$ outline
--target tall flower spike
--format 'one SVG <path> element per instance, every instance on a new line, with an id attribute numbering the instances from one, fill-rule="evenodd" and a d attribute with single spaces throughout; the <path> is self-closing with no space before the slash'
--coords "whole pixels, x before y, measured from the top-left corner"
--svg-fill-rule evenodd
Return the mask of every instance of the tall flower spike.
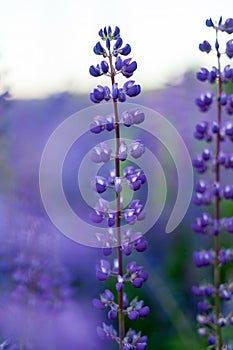
<path id="1" fill-rule="evenodd" d="M 207 337 L 207 349 L 221 350 L 226 349 L 232 349 L 232 346 L 226 338 L 228 333 L 223 332 L 223 329 L 232 325 L 232 310 L 229 306 L 225 305 L 232 297 L 232 285 L 226 281 L 222 280 L 222 276 L 221 271 L 222 267 L 232 262 L 231 249 L 225 249 L 221 247 L 221 237 L 226 232 L 233 233 L 233 217 L 223 218 L 222 203 L 223 200 L 232 200 L 233 196 L 233 185 L 223 183 L 222 176 L 224 169 L 233 169 L 230 164 L 231 154 L 226 153 L 227 145 L 233 141 L 233 128 L 232 121 L 223 121 L 224 113 L 231 115 L 233 111 L 232 96 L 227 96 L 227 92 L 224 89 L 224 84 L 232 82 L 233 70 L 229 64 L 222 69 L 222 56 L 226 54 L 230 60 L 233 56 L 233 38 L 226 42 L 225 50 L 220 49 L 219 34 L 220 31 L 229 34 L 233 33 L 233 19 L 229 18 L 223 23 L 221 16 L 218 22 L 214 23 L 211 18 L 206 20 L 206 26 L 215 29 L 215 38 L 213 46 L 206 39 L 199 46 L 200 50 L 207 53 L 215 52 L 216 56 L 217 66 L 210 69 L 202 67 L 196 76 L 199 81 L 212 84 L 216 84 L 216 95 L 212 92 L 203 93 L 195 101 L 200 111 L 206 113 L 208 112 L 212 104 L 216 104 L 217 115 L 215 120 L 211 123 L 204 120 L 196 125 L 196 129 L 194 135 L 196 139 L 205 141 L 209 143 L 211 147 L 206 148 L 194 158 L 193 164 L 198 173 L 202 173 L 202 178 L 197 183 L 195 187 L 194 203 L 197 205 L 204 205 L 211 206 L 212 215 L 207 211 L 203 212 L 192 225 L 193 230 L 199 234 L 205 235 L 209 240 L 209 244 L 213 241 L 212 248 L 194 252 L 193 257 L 194 263 L 198 268 L 202 268 L 212 266 L 214 273 L 211 279 L 215 282 L 192 287 L 194 295 L 202 299 L 198 304 L 198 313 L 197 317 L 198 327 L 198 334 L 203 337 Z M 212 173 L 212 181 L 204 180 L 203 175 L 208 171 Z M 226 143 L 223 154 L 222 146 L 223 142 Z"/>
<path id="2" fill-rule="evenodd" d="M 122 168 L 121 164 L 130 156 L 136 159 L 144 154 L 145 148 L 141 140 L 136 140 L 130 144 L 121 138 L 121 127 L 129 127 L 134 124 L 141 124 L 145 118 L 145 114 L 136 108 L 132 108 L 119 115 L 118 108 L 118 102 L 124 102 L 127 97 L 136 97 L 141 91 L 141 87 L 132 80 L 127 80 L 121 88 L 116 80 L 117 74 L 122 74 L 125 79 L 130 78 L 137 68 L 137 63 L 130 58 L 124 59 L 120 56 L 126 56 L 132 51 L 129 44 L 123 45 L 123 41 L 120 36 L 120 29 L 116 26 L 114 31 L 110 26 L 99 31 L 99 35 L 104 43 L 98 42 L 93 49 L 96 54 L 108 58 L 108 63 L 106 59 L 96 66 L 92 65 L 89 70 L 90 74 L 95 77 L 106 75 L 110 77 L 111 87 L 98 85 L 90 95 L 91 101 L 95 103 L 112 100 L 114 113 L 109 116 L 96 116 L 90 126 L 91 133 L 98 134 L 105 130 L 110 131 L 115 130 L 115 153 L 107 143 L 101 143 L 95 146 L 91 152 L 91 159 L 96 163 L 102 162 L 107 163 L 114 154 L 115 164 L 114 169 L 110 169 L 110 174 L 108 179 L 100 174 L 92 181 L 92 188 L 100 194 L 109 191 L 114 191 L 117 207 L 113 210 L 108 202 L 101 198 L 94 212 L 90 216 L 94 223 L 106 225 L 106 235 L 97 232 L 96 236 L 102 247 L 104 256 L 109 256 L 113 251 L 113 246 L 117 246 L 116 251 L 117 258 L 111 263 L 103 258 L 96 266 L 96 276 L 99 281 L 103 282 L 110 278 L 115 279 L 115 292 L 117 299 L 115 301 L 114 292 L 106 289 L 101 295 L 99 299 L 93 299 L 93 305 L 100 310 L 107 309 L 108 322 L 117 319 L 119 324 L 117 330 L 111 325 L 103 323 L 102 327 L 98 327 L 97 331 L 100 337 L 117 341 L 120 350 L 147 350 L 147 336 L 141 336 L 141 332 L 137 333 L 131 329 L 125 332 L 125 316 L 132 322 L 149 314 L 150 308 L 145 305 L 143 300 L 138 301 L 138 296 L 129 303 L 127 297 L 127 285 L 131 284 L 134 288 L 141 288 L 148 278 L 148 273 L 134 261 L 124 267 L 123 254 L 129 256 L 134 248 L 136 252 L 144 252 L 148 246 L 146 238 L 139 232 L 135 233 L 130 229 L 123 230 L 122 223 L 132 226 L 138 221 L 145 219 L 145 211 L 143 205 L 134 196 L 127 207 L 124 203 L 121 194 L 123 186 L 127 185 L 135 194 L 147 180 L 141 169 L 135 169 L 131 166 Z M 112 229 L 117 229 L 115 237 Z"/>

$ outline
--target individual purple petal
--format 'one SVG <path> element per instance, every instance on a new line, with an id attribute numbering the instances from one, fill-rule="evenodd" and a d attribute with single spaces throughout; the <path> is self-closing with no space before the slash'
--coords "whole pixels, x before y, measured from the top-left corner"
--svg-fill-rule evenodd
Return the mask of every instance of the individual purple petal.
<path id="1" fill-rule="evenodd" d="M 124 284 L 120 282 L 117 282 L 116 285 L 116 290 L 119 292 L 123 290 L 124 288 Z"/>
<path id="2" fill-rule="evenodd" d="M 224 106 L 226 105 L 228 100 L 227 97 L 226 93 L 227 92 L 223 91 L 220 96 L 219 99 L 221 105 Z"/>
<path id="3" fill-rule="evenodd" d="M 128 312 L 128 316 L 131 321 L 134 321 L 138 319 L 139 317 L 139 312 L 135 310 L 130 311 Z"/>
<path id="4" fill-rule="evenodd" d="M 214 25 L 212 19 L 210 18 L 211 19 L 207 19 L 206 22 L 206 26 L 211 27 L 215 26 Z"/>
<path id="5" fill-rule="evenodd" d="M 126 265 L 126 270 L 129 274 L 133 273 L 136 266 L 136 262 L 134 261 L 131 262 Z"/>
<path id="6" fill-rule="evenodd" d="M 140 278 L 136 278 L 132 281 L 132 285 L 136 288 L 141 288 L 143 284 L 144 281 L 143 278 L 142 278 L 138 277 Z"/>
<path id="7" fill-rule="evenodd" d="M 100 176 L 96 176 L 96 190 L 98 193 L 102 193 L 106 191 L 107 187 L 107 181 L 104 177 Z"/>
<path id="8" fill-rule="evenodd" d="M 109 227 L 113 227 L 115 224 L 115 213 L 110 213 L 107 221 Z"/>
<path id="9" fill-rule="evenodd" d="M 130 153 L 132 157 L 136 159 L 140 157 L 141 157 L 141 156 L 145 151 L 145 146 L 142 144 L 141 140 L 136 140 L 136 141 L 130 144 L 128 148 Z"/>
<path id="10" fill-rule="evenodd" d="M 94 93 L 90 93 L 90 97 L 89 95 L 91 101 L 95 103 L 100 103 L 100 100 L 96 99 L 94 95 Z"/>
<path id="11" fill-rule="evenodd" d="M 120 31 L 119 27 L 116 26 L 114 31 L 112 35 L 112 36 L 115 41 L 118 37 L 119 39 Z"/>
<path id="12" fill-rule="evenodd" d="M 123 48 L 119 49 L 119 51 L 118 52 L 122 55 L 126 56 L 131 52 L 131 48 L 129 44 L 126 44 Z"/>
<path id="13" fill-rule="evenodd" d="M 136 344 L 136 350 L 146 350 L 147 348 L 147 343 L 143 342 L 144 343 L 140 343 Z"/>
<path id="14" fill-rule="evenodd" d="M 102 71 L 104 74 L 108 73 L 109 67 L 108 63 L 104 60 L 101 62 L 101 67 Z"/>
<path id="15" fill-rule="evenodd" d="M 232 58 L 233 56 L 233 39 L 229 40 L 226 44 L 226 53 L 229 58 Z"/>
<path id="16" fill-rule="evenodd" d="M 233 77 L 233 68 L 231 68 L 230 64 L 229 64 L 225 66 L 224 69 L 223 74 L 224 72 L 224 77 L 228 79 L 232 79 Z"/>
<path id="17" fill-rule="evenodd" d="M 134 124 L 132 113 L 131 115 L 128 111 L 124 111 L 122 114 L 121 119 L 124 125 L 128 127 L 129 127 Z"/>
<path id="18" fill-rule="evenodd" d="M 110 46 L 111 46 L 109 38 L 107 38 L 106 41 L 106 46 L 108 50 L 110 50 Z"/>
<path id="19" fill-rule="evenodd" d="M 93 94 L 95 99 L 99 101 L 102 101 L 104 98 L 104 91 L 103 87 L 99 85 L 98 87 L 93 90 Z"/>
<path id="20" fill-rule="evenodd" d="M 123 62 L 120 56 L 119 55 L 116 59 L 115 63 L 115 67 L 117 71 L 120 71 L 121 70 L 123 66 Z"/>
<path id="21" fill-rule="evenodd" d="M 122 186 L 123 178 L 121 177 L 115 177 L 115 182 L 114 186 L 116 193 L 118 193 L 122 191 Z"/>
<path id="22" fill-rule="evenodd" d="M 98 146 L 96 146 L 92 149 L 91 154 L 91 160 L 96 163 L 100 163 L 102 161 L 101 156 L 101 148 Z"/>
<path id="23" fill-rule="evenodd" d="M 212 335 L 211 334 L 208 338 L 208 344 L 211 345 L 215 345 L 216 343 L 216 336 Z"/>
<path id="24" fill-rule="evenodd" d="M 109 262 L 106 260 L 102 260 L 99 262 L 101 263 L 96 265 L 96 276 L 99 281 L 104 281 L 109 277 L 111 270 Z"/>
<path id="25" fill-rule="evenodd" d="M 147 306 L 145 306 L 140 309 L 139 310 L 139 317 L 143 318 L 147 316 L 148 316 L 148 315 L 150 312 L 150 308 Z"/>
<path id="26" fill-rule="evenodd" d="M 196 76 L 199 81 L 206 81 L 208 78 L 209 73 L 208 69 L 207 69 L 203 67 L 204 68 L 201 68 L 199 72 L 196 73 Z"/>
<path id="27" fill-rule="evenodd" d="M 126 209 L 124 212 L 124 216 L 127 223 L 133 225 L 137 220 L 137 216 L 133 213 L 135 213 L 135 210 L 133 209 Z"/>
<path id="28" fill-rule="evenodd" d="M 93 48 L 95 54 L 99 55 L 103 55 L 104 57 L 106 56 L 106 52 L 105 50 L 100 43 L 99 41 L 95 46 L 94 49 Z"/>
<path id="29" fill-rule="evenodd" d="M 91 213 L 90 216 L 91 220 L 95 223 L 100 223 L 102 222 L 104 218 L 103 215 L 96 213 Z"/>
<path id="30" fill-rule="evenodd" d="M 215 83 L 217 78 L 219 74 L 219 70 L 215 67 L 214 68 L 213 66 L 211 71 L 209 71 L 208 77 L 208 81 L 210 84 L 214 84 Z"/>
<path id="31" fill-rule="evenodd" d="M 127 146 L 124 140 L 123 140 L 121 141 L 120 142 L 119 151 L 118 156 L 121 161 L 123 161 L 127 159 Z"/>
<path id="32" fill-rule="evenodd" d="M 134 97 L 140 94 L 141 90 L 141 89 L 140 85 L 134 85 L 132 86 L 126 90 L 126 95 L 130 97 Z"/>
<path id="33" fill-rule="evenodd" d="M 122 46 L 123 42 L 124 41 L 120 38 L 122 37 L 118 37 L 118 38 L 115 43 L 113 49 L 113 50 L 117 50 L 118 49 Z"/>
<path id="34" fill-rule="evenodd" d="M 112 98 L 114 99 L 118 99 L 119 95 L 118 84 L 116 83 L 114 83 L 112 87 Z"/>
<path id="35" fill-rule="evenodd" d="M 118 101 L 121 102 L 125 102 L 126 100 L 126 94 L 125 94 L 123 89 L 121 87 L 119 90 L 119 94 Z"/>
<path id="36" fill-rule="evenodd" d="M 232 34 L 233 32 L 233 18 L 228 18 L 225 22 L 222 27 L 222 30 L 229 34 Z"/>
<path id="37" fill-rule="evenodd" d="M 147 240 L 143 237 L 141 237 L 141 238 L 137 240 L 134 244 L 135 249 L 139 252 L 142 252 L 146 250 L 148 246 L 148 244 Z"/>
<path id="38" fill-rule="evenodd" d="M 125 246 L 122 248 L 123 253 L 127 256 L 129 256 L 132 252 L 132 247 L 129 245 Z"/>
<path id="39" fill-rule="evenodd" d="M 96 116 L 93 121 L 93 122 L 90 123 L 89 128 L 90 126 L 90 131 L 97 134 L 101 132 L 105 129 L 105 122 L 106 122 L 104 117 L 102 116 Z"/>
<path id="40" fill-rule="evenodd" d="M 127 66 L 127 70 L 126 68 L 127 72 L 132 73 L 137 69 L 137 63 L 138 62 L 134 61 L 132 62 L 128 65 Z"/>
<path id="41" fill-rule="evenodd" d="M 107 101 L 111 99 L 111 94 L 110 90 L 108 86 L 104 86 L 103 91 L 104 89 L 104 97 L 105 101 Z"/>
<path id="42" fill-rule="evenodd" d="M 112 320 L 116 319 L 117 315 L 117 311 L 115 310 L 110 310 L 108 313 L 108 317 L 111 321 Z"/>
<path id="43" fill-rule="evenodd" d="M 102 250 L 104 256 L 107 256 L 111 255 L 113 249 L 109 247 L 104 247 Z"/>
<path id="44" fill-rule="evenodd" d="M 105 307 L 104 303 L 100 300 L 95 298 L 94 300 L 93 298 L 93 305 L 96 309 L 103 310 L 105 309 Z"/>
<path id="45" fill-rule="evenodd" d="M 100 68 L 98 66 L 96 67 L 95 68 L 94 65 L 90 66 L 89 71 L 89 72 L 92 76 L 97 77 L 101 75 Z"/>
<path id="46" fill-rule="evenodd" d="M 141 184 L 142 184 L 140 180 L 136 180 L 136 181 L 130 183 L 130 188 L 134 191 L 136 191 L 140 189 L 141 188 Z"/>
<path id="47" fill-rule="evenodd" d="M 206 40 L 204 40 L 203 43 L 199 44 L 199 47 L 200 51 L 208 53 L 211 51 L 211 47 L 210 43 Z"/>
<path id="48" fill-rule="evenodd" d="M 110 115 L 106 117 L 106 122 L 105 126 L 107 131 L 112 131 L 114 128 L 114 119 L 113 115 Z"/>
<path id="49" fill-rule="evenodd" d="M 142 123 L 145 119 L 145 114 L 139 110 L 137 109 L 133 114 L 133 120 L 134 124 L 138 124 Z"/>
<path id="50" fill-rule="evenodd" d="M 123 86 L 124 91 L 127 91 L 130 87 L 134 86 L 135 81 L 131 80 L 127 81 L 126 81 Z"/>
<path id="51" fill-rule="evenodd" d="M 144 272 L 141 272 L 140 276 L 143 280 L 145 283 L 147 281 L 149 277 L 149 273 L 146 271 L 142 271 Z"/>

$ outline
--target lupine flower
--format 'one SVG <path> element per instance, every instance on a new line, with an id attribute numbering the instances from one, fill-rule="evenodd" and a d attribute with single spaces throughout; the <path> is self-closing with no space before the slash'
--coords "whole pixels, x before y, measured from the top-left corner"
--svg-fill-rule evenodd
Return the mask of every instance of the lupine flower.
<path id="1" fill-rule="evenodd" d="M 199 48 L 201 52 L 202 51 L 208 53 L 211 51 L 211 46 L 209 42 L 205 40 L 205 41 L 202 42 L 204 43 L 199 44 Z"/>
<path id="2" fill-rule="evenodd" d="M 229 58 L 232 58 L 233 56 L 233 40 L 229 40 L 226 44 L 226 53 Z"/>
<path id="3" fill-rule="evenodd" d="M 200 97 L 196 98 L 196 103 L 200 110 L 200 111 L 205 112 L 209 109 L 213 101 L 214 94 L 212 92 L 208 92 L 205 94 L 201 94 Z"/>
<path id="4" fill-rule="evenodd" d="M 106 163 L 110 160 L 112 152 L 112 150 L 106 143 L 102 143 L 99 145 L 94 147 L 91 152 L 91 160 L 96 163 L 102 163 L 100 162 Z"/>
<path id="5" fill-rule="evenodd" d="M 208 68 L 202 67 L 196 76 L 199 81 L 217 84 L 217 96 L 212 92 L 203 93 L 200 97 L 196 98 L 195 102 L 201 112 L 205 113 L 209 111 L 211 105 L 215 102 L 217 105 L 217 118 L 211 123 L 204 120 L 196 125 L 194 136 L 196 139 L 208 142 L 213 144 L 211 148 L 206 148 L 193 159 L 193 165 L 199 173 L 203 174 L 209 171 L 213 174 L 212 179 L 207 181 L 203 178 L 199 179 L 195 187 L 194 203 L 199 206 L 204 205 L 212 205 L 214 208 L 213 215 L 206 211 L 197 217 L 191 228 L 196 232 L 208 236 L 213 236 L 214 244 L 214 248 L 197 251 L 193 253 L 194 264 L 199 268 L 213 266 L 214 272 L 214 283 L 201 284 L 192 288 L 194 295 L 202 299 L 198 303 L 198 313 L 197 317 L 198 327 L 198 334 L 203 337 L 207 336 L 208 349 L 214 349 L 218 350 L 232 348 L 222 332 L 222 328 L 231 325 L 231 318 L 232 312 L 226 311 L 222 306 L 222 301 L 226 302 L 232 299 L 232 285 L 226 281 L 223 284 L 220 272 L 222 266 L 232 263 L 232 249 L 225 249 L 221 247 L 221 237 L 224 231 L 233 233 L 233 217 L 220 217 L 222 200 L 233 200 L 233 184 L 222 184 L 222 169 L 227 169 L 232 168 L 232 155 L 222 151 L 222 143 L 228 141 L 232 142 L 233 138 L 233 125 L 231 121 L 223 121 L 223 108 L 229 115 L 233 114 L 232 94 L 228 96 L 224 88 L 224 84 L 232 81 L 233 71 L 229 63 L 222 70 L 221 65 L 221 57 L 224 53 L 228 58 L 233 58 L 233 43 L 232 39 L 227 41 L 225 53 L 220 52 L 220 45 L 218 39 L 218 30 L 229 34 L 233 33 L 233 19 L 229 18 L 223 23 L 221 16 L 218 23 L 214 23 L 211 18 L 206 20 L 207 27 L 214 28 L 216 36 L 214 46 L 205 40 L 199 45 L 199 49 L 204 52 L 209 53 L 215 49 L 217 57 L 217 64 L 218 68 L 214 67 L 210 71 Z"/>
<path id="6" fill-rule="evenodd" d="M 125 183 L 134 192 L 138 191 L 146 181 L 146 177 L 142 170 L 129 166 L 121 169 L 121 163 L 127 160 L 129 155 L 136 159 L 143 155 L 145 148 L 141 140 L 137 140 L 128 145 L 125 140 L 120 138 L 120 123 L 127 127 L 142 123 L 145 118 L 145 114 L 136 108 L 132 108 L 119 115 L 117 102 L 124 102 L 127 97 L 136 97 L 141 91 L 141 87 L 132 80 L 127 80 L 121 88 L 115 80 L 117 74 L 121 74 L 127 79 L 131 77 L 137 68 L 137 63 L 130 58 L 122 59 L 121 55 L 126 56 L 132 51 L 129 44 L 123 45 L 123 41 L 120 36 L 120 29 L 116 26 L 114 32 L 110 26 L 99 31 L 99 35 L 104 43 L 105 47 L 99 42 L 94 46 L 94 52 L 109 60 L 102 60 L 97 66 L 92 65 L 89 70 L 90 74 L 95 77 L 105 75 L 111 77 L 111 87 L 98 85 L 90 95 L 91 101 L 95 103 L 112 100 L 115 114 L 107 117 L 96 116 L 90 126 L 90 131 L 97 134 L 105 130 L 115 131 L 115 154 L 105 143 L 95 146 L 91 152 L 91 159 L 96 163 L 102 162 L 106 163 L 115 156 L 115 169 L 110 169 L 108 178 L 99 174 L 92 183 L 92 187 L 100 194 L 108 190 L 114 190 L 116 197 L 116 208 L 111 209 L 109 202 L 101 198 L 95 208 L 95 212 L 90 214 L 91 220 L 97 224 L 107 222 L 106 233 L 97 233 L 96 237 L 102 248 L 105 256 L 112 255 L 113 247 L 117 245 L 117 258 L 113 260 L 113 265 L 103 258 L 96 266 L 96 276 L 98 280 L 103 282 L 110 278 L 115 278 L 115 287 L 117 294 L 117 300 L 115 300 L 113 292 L 108 289 L 101 293 L 99 299 L 93 299 L 93 305 L 100 310 L 107 309 L 107 315 L 109 322 L 118 318 L 118 331 L 111 325 L 104 323 L 97 330 L 98 336 L 116 341 L 120 349 L 129 350 L 147 350 L 147 337 L 141 336 L 141 332 L 137 333 L 130 329 L 127 333 L 123 333 L 126 314 L 131 321 L 146 317 L 151 309 L 144 304 L 143 300 L 138 301 L 138 297 L 134 298 L 129 304 L 126 291 L 129 283 L 136 288 L 140 288 L 148 278 L 148 273 L 134 261 L 124 267 L 123 260 L 123 254 L 129 256 L 134 248 L 138 253 L 146 250 L 148 243 L 139 231 L 135 233 L 129 228 L 124 229 L 121 225 L 123 219 L 127 225 L 133 226 L 139 220 L 145 220 L 145 212 L 143 204 L 137 199 L 133 198 L 129 204 L 125 205 L 121 193 Z M 113 227 L 117 227 L 117 236 L 114 232 Z"/>

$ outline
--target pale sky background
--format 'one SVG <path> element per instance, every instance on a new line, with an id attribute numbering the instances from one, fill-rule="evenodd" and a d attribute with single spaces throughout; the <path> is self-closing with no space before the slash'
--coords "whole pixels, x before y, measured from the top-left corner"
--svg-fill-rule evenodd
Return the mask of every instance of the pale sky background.
<path id="1" fill-rule="evenodd" d="M 211 66 L 213 61 L 206 55 L 198 51 L 198 44 L 205 39 L 214 39 L 214 32 L 205 26 L 205 19 L 211 17 L 218 20 L 221 14 L 225 19 L 233 16 L 233 0 L 216 1 L 212 0 L 197 0 L 193 1 L 175 0 L 153 0 L 99 0 L 95 1 L 85 0 L 0 0 L 1 5 L 0 18 L 0 88 L 8 86 L 14 98 L 43 97 L 50 94 L 67 90 L 75 92 L 89 92 L 96 84 L 101 83 L 101 79 L 91 77 L 88 71 L 90 65 L 99 63 L 101 58 L 93 53 L 93 47 L 99 39 L 98 32 L 100 28 L 110 25 L 120 27 L 123 41 L 130 44 L 132 49 L 130 56 L 138 62 L 138 69 L 134 77 L 137 82 L 141 84 L 144 89 L 156 88 L 167 82 L 174 82 L 185 70 L 207 64 Z M 233 37 L 224 35 L 224 40 L 228 40 Z"/>

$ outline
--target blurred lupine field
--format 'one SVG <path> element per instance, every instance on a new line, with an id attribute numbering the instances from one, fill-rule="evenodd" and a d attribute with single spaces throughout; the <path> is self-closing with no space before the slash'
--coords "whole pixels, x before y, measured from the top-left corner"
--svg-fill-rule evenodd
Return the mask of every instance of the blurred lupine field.
<path id="1" fill-rule="evenodd" d="M 1 104 L 0 137 L 1 204 L 0 231 L 0 338 L 1 342 L 0 349 L 41 350 L 53 350 L 57 349 L 80 350 L 116 349 L 115 345 L 101 340 L 96 334 L 96 326 L 105 320 L 102 313 L 92 307 L 92 299 L 102 292 L 102 287 L 95 277 L 95 266 L 101 255 L 101 250 L 80 245 L 68 239 L 55 228 L 47 216 L 40 197 L 38 171 L 43 148 L 54 129 L 64 120 L 72 114 L 90 105 L 88 97 L 64 92 L 39 100 L 16 100 L 12 98 L 7 99 Z M 203 348 L 202 341 L 196 334 L 196 301 L 191 293 L 192 285 L 205 278 L 205 271 L 199 271 L 194 267 L 192 253 L 195 247 L 205 247 L 205 243 L 191 231 L 191 224 L 199 210 L 191 203 L 187 213 L 178 228 L 169 235 L 164 233 L 165 227 L 176 198 L 177 188 L 177 177 L 175 165 L 169 154 L 158 142 L 153 152 L 159 160 L 166 175 L 168 191 L 165 209 L 156 224 L 146 235 L 149 242 L 147 253 L 142 257 L 137 255 L 137 263 L 143 265 L 150 275 L 148 282 L 140 291 L 140 295 L 150 307 L 151 313 L 143 323 L 139 320 L 135 321 L 135 329 L 139 329 L 149 336 L 149 350 L 188 349 L 197 350 Z M 193 101 L 202 91 L 202 84 L 196 81 L 194 72 L 188 72 L 176 82 L 155 91 L 144 91 L 133 102 L 153 109 L 165 116 L 177 129 L 182 136 L 191 156 L 196 152 L 198 146 L 193 136 L 195 125 L 201 118 Z M 232 204 L 226 208 L 232 216 Z M 232 276 L 232 271 L 225 270 L 227 276 Z"/>

